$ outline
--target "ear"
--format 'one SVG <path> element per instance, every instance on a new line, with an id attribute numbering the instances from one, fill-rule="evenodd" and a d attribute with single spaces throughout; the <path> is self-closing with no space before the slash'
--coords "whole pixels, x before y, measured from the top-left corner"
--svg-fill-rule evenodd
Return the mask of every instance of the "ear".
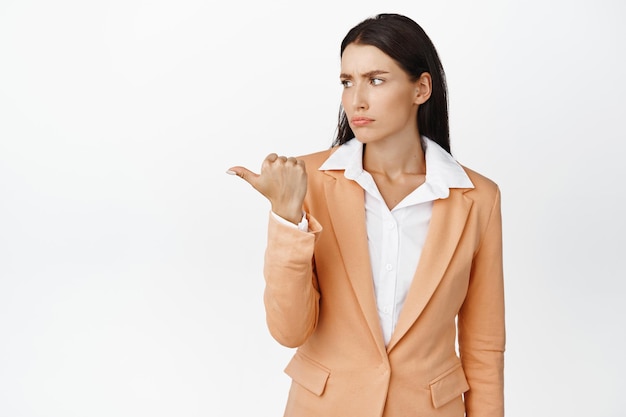
<path id="1" fill-rule="evenodd" d="M 415 91 L 414 104 L 420 105 L 426 102 L 430 98 L 432 91 L 432 80 L 431 75 L 427 72 L 423 72 L 420 76 L 414 83 L 415 87 Z"/>

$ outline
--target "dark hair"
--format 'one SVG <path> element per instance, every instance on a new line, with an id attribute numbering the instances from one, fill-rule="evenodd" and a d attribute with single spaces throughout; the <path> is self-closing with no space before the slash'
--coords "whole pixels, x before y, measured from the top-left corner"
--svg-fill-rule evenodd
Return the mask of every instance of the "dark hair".
<path id="1" fill-rule="evenodd" d="M 447 92 L 445 74 L 436 50 L 431 40 L 420 26 L 410 18 L 397 14 L 379 14 L 363 21 L 349 31 L 341 43 L 340 57 L 348 45 L 352 43 L 375 46 L 396 61 L 414 80 L 418 80 L 422 73 L 427 72 L 431 75 L 432 83 L 432 90 L 430 98 L 418 108 L 417 119 L 420 133 L 430 138 L 450 153 Z M 347 142 L 355 136 L 350 127 L 344 109 L 340 106 L 337 134 L 332 146 L 340 145 Z"/>

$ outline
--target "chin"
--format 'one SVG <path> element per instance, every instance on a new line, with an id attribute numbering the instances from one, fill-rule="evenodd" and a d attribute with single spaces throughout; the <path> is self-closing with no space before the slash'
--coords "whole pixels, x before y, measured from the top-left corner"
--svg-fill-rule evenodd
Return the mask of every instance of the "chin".
<path id="1" fill-rule="evenodd" d="M 360 142 L 364 144 L 376 142 L 381 140 L 382 138 L 377 135 L 375 135 L 364 133 L 354 132 L 355 134 L 355 138 Z"/>

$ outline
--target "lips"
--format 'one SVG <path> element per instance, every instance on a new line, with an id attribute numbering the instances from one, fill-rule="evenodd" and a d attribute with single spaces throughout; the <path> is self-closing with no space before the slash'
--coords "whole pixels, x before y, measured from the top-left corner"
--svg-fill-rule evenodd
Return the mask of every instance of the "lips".
<path id="1" fill-rule="evenodd" d="M 374 121 L 373 119 L 366 117 L 361 116 L 357 117 L 353 117 L 351 120 L 351 124 L 355 126 L 365 126 L 369 124 Z"/>

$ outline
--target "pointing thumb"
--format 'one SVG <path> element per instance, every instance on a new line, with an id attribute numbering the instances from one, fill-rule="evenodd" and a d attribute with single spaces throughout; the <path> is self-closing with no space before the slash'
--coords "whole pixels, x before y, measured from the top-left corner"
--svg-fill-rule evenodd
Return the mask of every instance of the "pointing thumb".
<path id="1" fill-rule="evenodd" d="M 230 175 L 236 175 L 240 177 L 253 186 L 255 181 L 259 175 L 249 170 L 244 167 L 239 166 L 235 166 L 228 169 L 226 173 Z"/>

